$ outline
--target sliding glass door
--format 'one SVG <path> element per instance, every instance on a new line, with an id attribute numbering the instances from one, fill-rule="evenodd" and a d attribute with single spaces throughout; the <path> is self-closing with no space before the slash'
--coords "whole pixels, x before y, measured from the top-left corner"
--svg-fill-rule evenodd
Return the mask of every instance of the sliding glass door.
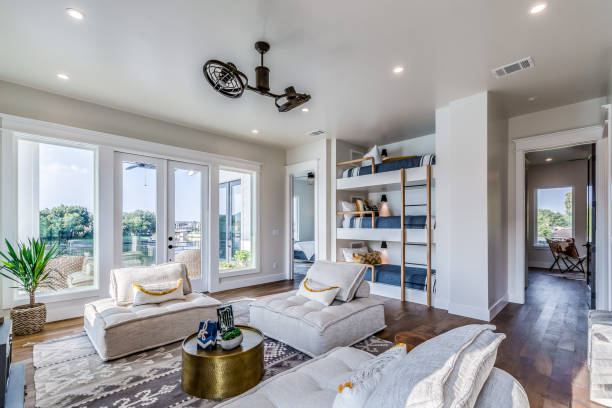
<path id="1" fill-rule="evenodd" d="M 181 262 L 187 266 L 189 276 L 195 290 L 201 291 L 205 290 L 205 274 L 204 227 L 206 220 L 208 171 L 206 166 L 122 153 L 117 153 L 115 158 L 117 173 L 115 186 L 116 196 L 116 219 L 119 226 L 120 236 L 115 263 L 123 267 L 136 266 L 145 266 L 167 262 Z"/>

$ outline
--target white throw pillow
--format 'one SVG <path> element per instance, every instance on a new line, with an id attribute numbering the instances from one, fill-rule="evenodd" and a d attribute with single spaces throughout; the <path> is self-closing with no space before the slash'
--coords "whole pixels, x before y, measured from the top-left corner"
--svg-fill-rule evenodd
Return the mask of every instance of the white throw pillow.
<path id="1" fill-rule="evenodd" d="M 333 302 L 337 294 L 341 289 L 337 286 L 328 286 L 312 280 L 311 281 L 307 276 L 301 283 L 297 293 L 298 296 L 302 296 L 314 301 L 316 301 L 325 305 L 328 306 Z"/>
<path id="2" fill-rule="evenodd" d="M 381 380 L 383 370 L 390 365 L 404 357 L 406 353 L 406 349 L 405 345 L 398 345 L 369 360 L 362 363 L 359 367 L 344 384 L 339 384 L 338 389 L 338 394 L 334 400 L 333 408 L 360 408 L 364 406 L 373 391 Z"/>
<path id="3" fill-rule="evenodd" d="M 373 157 L 375 161 L 375 164 L 379 164 L 382 163 L 382 159 L 380 155 L 379 150 L 377 145 L 374 145 L 374 147 L 364 155 L 364 158 L 371 157 Z M 371 160 L 366 160 L 368 161 L 363 161 L 362 164 L 364 166 L 371 166 Z"/>
<path id="4" fill-rule="evenodd" d="M 362 281 L 357 290 L 355 294 L 355 298 L 365 298 L 369 297 L 370 293 L 370 285 L 366 280 Z"/>
<path id="5" fill-rule="evenodd" d="M 349 302 L 353 299 L 358 287 L 363 279 L 365 272 L 366 266 L 362 264 L 350 263 L 336 263 L 325 261 L 316 261 L 307 273 L 307 277 L 312 280 L 326 286 L 338 286 L 340 289 L 335 298 L 344 302 Z"/>
<path id="6" fill-rule="evenodd" d="M 486 330 L 477 337 L 470 346 L 463 351 L 450 376 L 444 384 L 444 406 L 451 408 L 473 408 L 481 390 L 490 374 L 495 362 L 497 354 L 497 350 L 501 342 L 506 336 L 503 334 L 494 333 L 490 330 Z"/>
<path id="7" fill-rule="evenodd" d="M 410 351 L 393 368 L 393 372 L 383 376 L 378 386 L 367 401 L 366 407 L 371 408 L 387 407 L 424 408 L 438 408 L 444 406 L 444 383 L 451 375 L 453 370 L 463 351 L 469 347 L 481 333 L 487 330 L 494 330 L 496 326 L 474 324 L 456 328 L 433 338 L 421 344 Z"/>
<path id="8" fill-rule="evenodd" d="M 370 252 L 369 251 L 368 247 L 360 247 L 358 248 L 341 248 L 342 252 L 345 262 L 354 262 L 353 258 L 353 254 L 356 253 L 361 254 L 366 253 Z"/>
<path id="9" fill-rule="evenodd" d="M 356 203 L 349 202 L 345 201 L 341 201 L 342 212 L 343 211 L 356 211 L 357 208 Z M 347 225 L 346 228 L 350 227 L 350 221 L 354 216 L 355 215 L 348 214 L 344 214 L 344 220 Z"/>
<path id="10" fill-rule="evenodd" d="M 183 290 L 183 279 L 176 281 L 158 283 L 140 284 L 136 282 L 133 283 L 133 291 L 134 297 L 133 306 L 136 306 L 146 304 L 157 304 L 171 300 L 184 299 L 185 297 Z"/>

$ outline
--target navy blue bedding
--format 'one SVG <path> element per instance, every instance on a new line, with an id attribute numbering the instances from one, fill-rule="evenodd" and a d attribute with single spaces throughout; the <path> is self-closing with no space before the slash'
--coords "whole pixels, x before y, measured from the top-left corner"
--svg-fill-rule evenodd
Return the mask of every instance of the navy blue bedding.
<path id="1" fill-rule="evenodd" d="M 401 216 L 388 216 L 386 217 L 375 217 L 375 228 L 401 228 Z M 426 227 L 427 218 L 425 215 L 419 216 L 413 216 L 405 215 L 405 229 L 425 229 Z M 350 221 L 350 228 L 371 228 L 372 224 L 372 216 L 365 216 L 363 217 L 353 217 Z"/>
<path id="2" fill-rule="evenodd" d="M 295 250 L 293 251 L 294 255 L 294 259 L 306 261 L 314 261 L 315 259 L 315 255 L 312 256 L 311 259 L 307 259 L 306 255 L 303 251 Z"/>
<path id="3" fill-rule="evenodd" d="M 420 167 L 429 164 L 435 164 L 435 155 L 426 155 L 422 156 L 416 156 L 400 160 L 383 162 L 375 165 L 376 173 L 388 172 L 398 170 L 402 168 L 409 168 Z M 355 175 L 366 175 L 372 173 L 371 165 L 370 165 L 359 168 L 349 169 L 347 174 L 342 177 L 351 177 Z"/>
<path id="4" fill-rule="evenodd" d="M 383 264 L 381 265 L 375 265 L 375 282 L 388 284 L 396 286 L 400 286 L 401 282 L 401 269 L 400 265 Z M 405 287 L 420 290 L 425 290 L 427 270 L 424 268 L 406 266 L 405 271 L 406 276 Z M 371 283 L 371 268 L 367 268 L 363 279 Z M 435 274 L 435 270 L 432 270 L 432 274 Z"/>

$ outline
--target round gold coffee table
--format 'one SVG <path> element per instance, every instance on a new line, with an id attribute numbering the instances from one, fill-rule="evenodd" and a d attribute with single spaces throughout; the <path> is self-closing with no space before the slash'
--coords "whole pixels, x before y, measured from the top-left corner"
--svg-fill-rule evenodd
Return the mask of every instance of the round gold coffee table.
<path id="1" fill-rule="evenodd" d="M 197 333 L 192 334 L 183 341 L 182 348 L 182 367 L 181 384 L 184 391 L 196 397 L 210 399 L 220 399 L 235 396 L 244 392 L 256 385 L 263 376 L 264 368 L 264 359 L 263 336 L 259 330 L 245 325 L 237 325 L 243 333 L 243 340 L 241 346 L 229 351 L 223 350 L 219 344 L 211 351 L 198 350 L 196 341 Z"/>

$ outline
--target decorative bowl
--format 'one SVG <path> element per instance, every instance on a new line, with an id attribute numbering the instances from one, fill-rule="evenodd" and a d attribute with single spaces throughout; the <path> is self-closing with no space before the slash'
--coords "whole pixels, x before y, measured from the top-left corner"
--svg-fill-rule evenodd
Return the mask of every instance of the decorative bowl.
<path id="1" fill-rule="evenodd" d="M 228 340 L 219 339 L 221 340 L 219 342 L 223 350 L 231 350 L 239 346 L 242 342 L 243 338 L 243 334 L 241 333 L 236 337 L 232 339 Z"/>

